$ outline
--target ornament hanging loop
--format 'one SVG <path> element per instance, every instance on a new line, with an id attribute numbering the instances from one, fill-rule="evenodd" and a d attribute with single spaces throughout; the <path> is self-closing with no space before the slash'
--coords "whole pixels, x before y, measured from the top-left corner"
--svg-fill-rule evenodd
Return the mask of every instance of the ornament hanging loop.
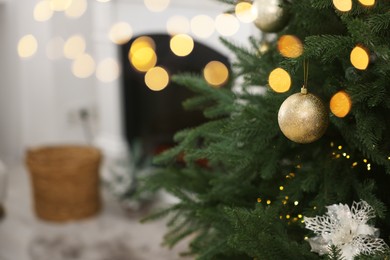
<path id="1" fill-rule="evenodd" d="M 309 71 L 309 62 L 305 59 L 304 58 L 303 65 L 304 80 L 303 87 L 301 89 L 301 93 L 303 94 L 307 94 L 308 77 Z"/>

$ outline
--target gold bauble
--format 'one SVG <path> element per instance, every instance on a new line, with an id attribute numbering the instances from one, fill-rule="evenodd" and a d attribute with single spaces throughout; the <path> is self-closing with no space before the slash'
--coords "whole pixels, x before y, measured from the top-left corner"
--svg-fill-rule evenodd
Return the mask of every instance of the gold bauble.
<path id="1" fill-rule="evenodd" d="M 314 95 L 307 92 L 303 87 L 301 93 L 293 94 L 284 101 L 279 109 L 278 118 L 279 127 L 285 136 L 292 141 L 299 143 L 310 143 L 315 141 L 323 135 L 327 129 L 329 118 L 327 109 L 321 99 Z"/>
<path id="2" fill-rule="evenodd" d="M 254 22 L 255 26 L 264 32 L 271 33 L 277 32 L 283 29 L 286 25 L 289 19 L 289 15 L 285 9 L 281 7 L 285 0 L 254 0 L 252 5 L 257 15 L 257 17 Z"/>

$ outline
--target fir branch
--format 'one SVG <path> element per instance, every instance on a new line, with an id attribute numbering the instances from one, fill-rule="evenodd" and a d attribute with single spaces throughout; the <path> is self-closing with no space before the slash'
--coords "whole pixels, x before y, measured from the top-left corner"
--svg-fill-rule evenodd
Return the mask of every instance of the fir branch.
<path id="1" fill-rule="evenodd" d="M 387 13 L 381 14 L 374 14 L 367 19 L 368 24 L 370 27 L 371 31 L 378 33 L 382 31 L 384 31 L 390 28 L 390 14 L 388 11 Z"/>
<path id="2" fill-rule="evenodd" d="M 346 260 L 344 259 L 346 258 L 342 257 L 342 254 L 341 249 L 340 249 L 336 246 L 335 245 L 331 245 L 330 248 L 330 252 L 327 256 L 326 254 L 326 259 L 329 260 Z"/>
<path id="3" fill-rule="evenodd" d="M 308 58 L 319 58 L 324 63 L 328 63 L 332 62 L 335 58 L 340 57 L 340 54 L 348 52 L 348 50 L 355 44 L 352 38 L 348 36 L 330 35 L 324 35 L 320 36 L 310 36 L 305 38 L 305 56 Z"/>
<path id="4" fill-rule="evenodd" d="M 376 214 L 379 218 L 384 219 L 386 214 L 386 205 L 376 197 L 375 192 L 376 188 L 377 188 L 374 181 L 372 180 L 367 180 L 361 183 L 355 180 L 354 183 L 355 189 L 357 192 L 360 199 L 365 201 L 371 206 L 372 206 L 375 211 Z"/>

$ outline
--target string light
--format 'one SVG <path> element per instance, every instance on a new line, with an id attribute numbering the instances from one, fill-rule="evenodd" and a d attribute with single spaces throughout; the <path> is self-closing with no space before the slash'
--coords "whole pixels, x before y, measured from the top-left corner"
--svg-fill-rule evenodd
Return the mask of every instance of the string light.
<path id="1" fill-rule="evenodd" d="M 158 66 L 156 67 L 151 68 L 153 69 L 148 70 L 146 74 L 144 79 L 146 86 L 150 89 L 154 91 L 160 91 L 167 87 L 169 83 L 169 75 L 167 71 L 163 68 Z"/>
<path id="2" fill-rule="evenodd" d="M 65 11 L 65 15 L 70 18 L 78 18 L 80 17 L 86 12 L 88 4 L 87 5 L 87 0 L 76 0 L 78 1 L 73 0 L 70 5 Z"/>
<path id="3" fill-rule="evenodd" d="M 111 26 L 110 30 L 108 34 L 109 39 L 114 43 L 119 45 L 127 43 L 131 38 L 133 34 L 132 27 L 126 22 L 118 22 Z"/>
<path id="4" fill-rule="evenodd" d="M 218 33 L 219 33 L 223 36 L 231 36 L 237 33 L 238 29 L 239 31 L 240 24 L 237 18 L 230 14 L 228 14 L 224 13 L 226 14 L 221 14 L 216 17 L 215 20 L 215 27 Z"/>
<path id="5" fill-rule="evenodd" d="M 303 51 L 303 45 L 300 39 L 293 35 L 284 35 L 279 38 L 277 45 L 278 50 L 282 56 L 289 58 L 296 58 L 302 55 Z"/>
<path id="6" fill-rule="evenodd" d="M 210 61 L 205 67 L 203 71 L 203 75 L 208 84 L 209 84 L 214 87 L 220 87 L 226 83 L 228 79 L 229 75 L 229 73 L 228 69 L 222 62 L 216 61 Z"/>
<path id="7" fill-rule="evenodd" d="M 350 11 L 352 8 L 352 0 L 333 0 L 333 3 L 336 9 L 340 11 L 345 12 Z"/>
<path id="8" fill-rule="evenodd" d="M 173 53 L 178 56 L 183 57 L 189 55 L 192 51 L 194 47 L 194 42 L 191 36 L 190 36 L 186 34 L 178 34 L 174 36 L 173 36 L 170 41 L 170 48 Z"/>
<path id="9" fill-rule="evenodd" d="M 284 190 L 284 188 L 285 187 L 281 186 L 280 185 L 279 190 L 283 191 L 281 190 Z"/>
<path id="10" fill-rule="evenodd" d="M 92 75 L 95 71 L 95 69 L 96 65 L 94 60 L 91 55 L 85 53 L 81 55 L 80 55 L 73 61 L 72 66 L 72 73 L 78 78 L 87 78 Z"/>
<path id="11" fill-rule="evenodd" d="M 169 5 L 170 4 L 170 0 L 144 0 L 144 4 L 149 11 L 156 12 L 161 12 L 165 10 Z"/>
<path id="12" fill-rule="evenodd" d="M 36 21 L 40 21 L 41 22 L 49 20 L 53 15 L 53 10 L 51 9 L 50 2 L 48 1 L 44 0 L 39 2 L 35 5 L 33 12 L 33 16 Z"/>
<path id="13" fill-rule="evenodd" d="M 252 4 L 247 2 L 239 2 L 235 7 L 235 14 L 240 21 L 244 23 L 249 23 L 253 22 L 256 18 L 256 16 L 252 8 Z"/>
<path id="14" fill-rule="evenodd" d="M 18 44 L 17 49 L 19 57 L 23 58 L 27 58 L 32 56 L 36 53 L 38 48 L 38 44 L 37 39 L 31 34 L 29 34 L 24 36 L 19 40 Z"/>
<path id="15" fill-rule="evenodd" d="M 330 101 L 330 109 L 333 114 L 338 117 L 341 118 L 345 117 L 350 111 L 352 106 L 352 102 L 350 96 L 344 91 L 340 91 L 333 95 Z"/>
<path id="16" fill-rule="evenodd" d="M 279 93 L 283 93 L 289 90 L 291 86 L 291 78 L 288 72 L 285 70 L 281 68 L 275 68 L 269 75 L 268 81 L 269 85 L 275 92 Z"/>
<path id="17" fill-rule="evenodd" d="M 261 203 L 262 199 L 261 201 L 261 198 L 257 198 L 257 202 L 260 203 Z"/>
<path id="18" fill-rule="evenodd" d="M 294 201 L 294 205 L 296 206 L 300 203 L 298 201 Z"/>
<path id="19" fill-rule="evenodd" d="M 266 202 L 268 206 L 269 205 L 271 204 L 271 200 L 267 200 Z"/>
<path id="20" fill-rule="evenodd" d="M 155 66 L 157 62 L 157 56 L 154 50 L 155 46 L 154 41 L 149 37 L 142 36 L 138 38 L 133 42 L 129 51 L 128 57 L 131 63 L 135 69 L 141 72 L 146 72 Z"/>
<path id="21" fill-rule="evenodd" d="M 176 15 L 177 16 L 173 16 L 168 19 L 166 26 L 168 33 L 172 35 L 181 34 L 187 34 L 190 30 L 190 23 L 188 18 L 184 16 Z"/>
<path id="22" fill-rule="evenodd" d="M 194 17 L 193 17 L 190 22 L 190 26 L 193 33 L 197 36 L 201 38 L 207 38 L 213 34 L 215 29 L 215 25 L 214 21 L 211 17 L 204 15 L 198 15 Z"/>
<path id="23" fill-rule="evenodd" d="M 374 5 L 375 4 L 375 0 L 359 0 L 360 3 L 365 6 L 369 7 Z"/>
<path id="24" fill-rule="evenodd" d="M 358 69 L 360 70 L 364 70 L 368 67 L 369 63 L 369 53 L 368 49 L 360 45 L 357 45 L 351 52 L 350 56 L 350 60 L 353 66 Z"/>
<path id="25" fill-rule="evenodd" d="M 50 6 L 53 11 L 62 12 L 60 11 L 65 11 L 71 5 L 72 1 L 73 0 L 51 0 L 50 2 Z"/>
<path id="26" fill-rule="evenodd" d="M 84 54 L 86 47 L 86 42 L 83 36 L 76 34 L 78 35 L 74 35 L 68 38 L 64 45 L 63 50 L 64 56 L 69 59 L 75 59 L 83 54 Z"/>
<path id="27" fill-rule="evenodd" d="M 106 58 L 98 63 L 96 71 L 96 76 L 101 82 L 105 82 L 105 83 L 114 81 L 118 78 L 120 73 L 120 69 L 119 65 L 115 59 L 111 58 Z"/>

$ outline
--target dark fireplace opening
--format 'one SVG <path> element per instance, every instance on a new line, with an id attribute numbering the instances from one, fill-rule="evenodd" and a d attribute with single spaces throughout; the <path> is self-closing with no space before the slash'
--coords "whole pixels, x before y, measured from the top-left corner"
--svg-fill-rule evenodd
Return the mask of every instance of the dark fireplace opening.
<path id="1" fill-rule="evenodd" d="M 135 69 L 129 60 L 129 50 L 135 40 L 142 36 L 150 37 L 155 42 L 155 51 L 157 58 L 157 62 L 155 66 L 160 66 L 166 69 L 170 76 L 182 73 L 189 73 L 201 75 L 204 68 L 210 61 L 218 61 L 222 63 L 230 69 L 229 59 L 217 51 L 201 43 L 194 41 L 194 47 L 192 51 L 188 56 L 182 57 L 177 56 L 171 51 L 170 46 L 171 36 L 166 34 L 151 34 L 147 35 L 142 35 L 133 38 L 127 44 L 121 45 L 120 49 L 122 66 L 122 91 L 124 118 L 125 136 L 129 146 L 133 149 L 136 144 L 143 157 L 150 157 L 173 145 L 173 135 L 178 131 L 190 127 L 196 126 L 206 121 L 201 111 L 188 111 L 183 109 L 182 102 L 187 99 L 195 95 L 185 87 L 178 85 L 169 80 L 168 86 L 160 91 L 152 91 L 146 85 L 144 79 L 145 73 Z"/>

